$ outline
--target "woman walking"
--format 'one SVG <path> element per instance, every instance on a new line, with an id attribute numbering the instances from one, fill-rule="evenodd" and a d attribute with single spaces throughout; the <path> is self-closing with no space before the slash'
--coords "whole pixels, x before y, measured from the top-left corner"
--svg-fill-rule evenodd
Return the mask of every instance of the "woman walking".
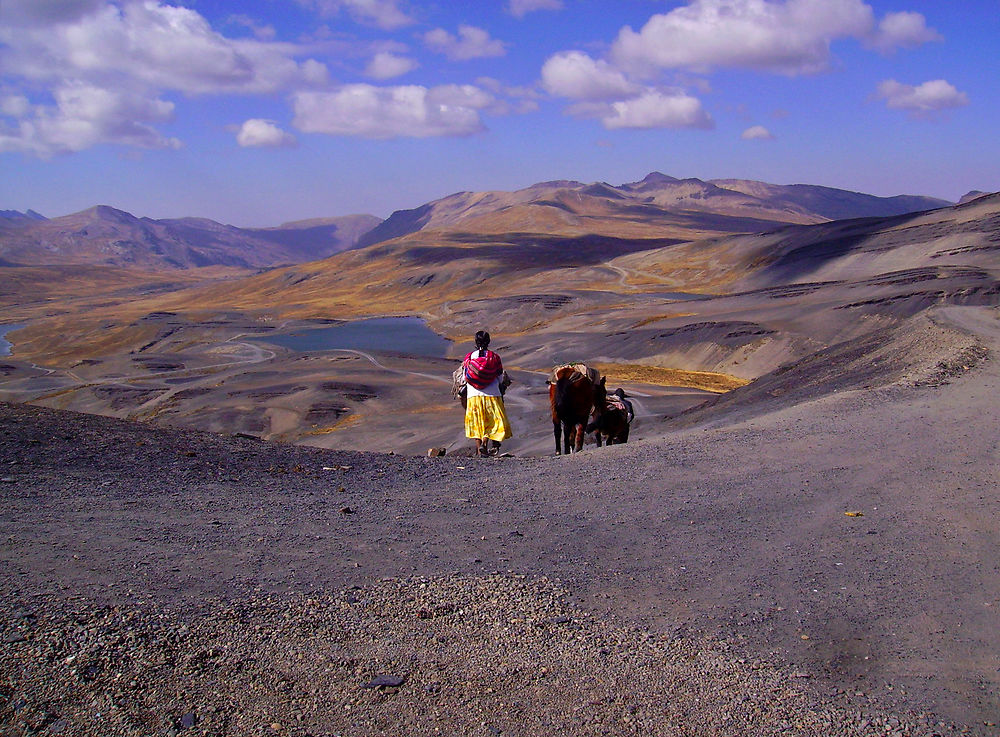
<path id="1" fill-rule="evenodd" d="M 513 436 L 505 410 L 501 387 L 501 383 L 504 373 L 501 359 L 498 354 L 488 349 L 490 338 L 489 332 L 480 330 L 475 335 L 476 350 L 465 356 L 463 364 L 467 385 L 467 400 L 465 420 L 466 436 L 474 440 L 476 456 L 498 455 L 503 440 Z"/>

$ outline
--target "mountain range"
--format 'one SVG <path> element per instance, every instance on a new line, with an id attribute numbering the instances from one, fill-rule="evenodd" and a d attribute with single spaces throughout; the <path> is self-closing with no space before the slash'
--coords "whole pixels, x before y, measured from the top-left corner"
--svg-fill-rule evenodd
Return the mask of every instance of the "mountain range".
<path id="1" fill-rule="evenodd" d="M 159 219 L 141 218 L 105 205 L 48 220 L 32 210 L 0 212 L 0 266 L 60 266 L 81 264 L 143 269 L 147 271 L 189 269 L 212 266 L 257 269 L 314 261 L 345 251 L 420 233 L 453 243 L 511 234 L 536 234 L 544 238 L 596 238 L 603 252 L 612 238 L 615 252 L 628 252 L 678 240 L 690 240 L 728 233 L 762 232 L 787 224 L 811 224 L 852 217 L 888 216 L 948 206 L 951 202 L 922 196 L 881 197 L 812 185 L 777 185 L 738 179 L 712 180 L 678 179 L 655 172 L 636 182 L 615 186 L 602 182 L 589 184 L 573 181 L 542 182 L 514 192 L 460 192 L 409 210 L 396 211 L 385 221 L 368 214 L 297 221 L 270 228 L 241 228 L 202 218 Z"/>
<path id="2" fill-rule="evenodd" d="M 74 214 L 48 219 L 28 214 L 0 218 L 0 266 L 63 266 L 71 264 L 134 268 L 150 271 L 188 269 L 215 266 L 256 269 L 319 259 L 355 246 L 359 237 L 379 223 L 379 219 L 370 215 L 353 215 L 292 222 L 271 228 L 240 228 L 201 218 L 161 219 L 140 218 L 108 206 L 97 206 Z"/>
<path id="3" fill-rule="evenodd" d="M 922 196 L 881 197 L 825 187 L 806 185 L 775 185 L 755 181 L 732 179 L 720 180 L 678 179 L 654 171 L 638 182 L 615 186 L 602 182 L 589 184 L 573 181 L 542 182 L 514 192 L 460 192 L 410 210 L 397 211 L 359 240 L 359 248 L 421 231 L 446 230 L 492 234 L 528 232 L 564 235 L 601 235 L 623 238 L 673 238 L 690 239 L 712 234 L 764 231 L 783 224 L 810 224 L 851 217 L 888 216 L 943 207 L 954 203 Z"/>

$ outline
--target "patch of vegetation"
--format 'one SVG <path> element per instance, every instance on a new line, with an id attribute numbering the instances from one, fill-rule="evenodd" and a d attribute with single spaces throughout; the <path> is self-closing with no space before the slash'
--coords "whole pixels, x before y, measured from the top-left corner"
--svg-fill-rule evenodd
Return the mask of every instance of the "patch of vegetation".
<path id="1" fill-rule="evenodd" d="M 684 370 L 634 364 L 593 364 L 594 367 L 607 377 L 610 383 L 631 382 L 650 384 L 661 386 L 672 386 L 697 389 L 719 394 L 724 393 L 748 384 L 749 380 L 721 373 Z"/>

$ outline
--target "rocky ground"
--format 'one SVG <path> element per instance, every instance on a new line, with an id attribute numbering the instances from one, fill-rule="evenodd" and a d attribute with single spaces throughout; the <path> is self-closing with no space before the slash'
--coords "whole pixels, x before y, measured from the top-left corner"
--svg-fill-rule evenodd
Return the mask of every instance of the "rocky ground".
<path id="1" fill-rule="evenodd" d="M 561 458 L 435 458 L 325 450 L 181 430 L 13 404 L 0 405 L 0 735 L 156 735 L 601 735 L 871 735 L 996 734 L 1000 713 L 1000 574 L 996 514 L 1000 453 L 992 412 L 1000 376 L 997 310 L 949 307 L 931 322 L 887 338 L 927 352 L 923 361 L 884 366 L 830 393 L 819 388 L 833 361 L 856 368 L 864 350 L 829 356 L 822 366 L 805 363 L 725 406 L 661 437 Z M 888 348 L 871 358 L 892 362 Z"/>

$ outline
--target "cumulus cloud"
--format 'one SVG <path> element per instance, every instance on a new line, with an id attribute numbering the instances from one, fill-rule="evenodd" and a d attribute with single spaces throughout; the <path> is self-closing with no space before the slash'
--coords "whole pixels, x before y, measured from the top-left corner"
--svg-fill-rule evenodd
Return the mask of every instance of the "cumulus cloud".
<path id="1" fill-rule="evenodd" d="M 510 0 L 508 10 L 515 17 L 522 18 L 527 14 L 539 10 L 560 10 L 563 6 L 562 0 Z"/>
<path id="2" fill-rule="evenodd" d="M 554 95 L 579 100 L 612 100 L 637 95 L 641 88 L 627 79 L 624 74 L 603 60 L 595 60 L 586 53 L 578 51 L 568 51 L 551 56 L 544 64 L 541 73 L 543 89 Z"/>
<path id="3" fill-rule="evenodd" d="M 237 142 L 241 147 L 287 148 L 297 146 L 297 141 L 295 136 L 279 128 L 274 121 L 262 119 L 249 119 L 242 124 L 236 136 Z"/>
<path id="4" fill-rule="evenodd" d="M 294 125 L 303 132 L 382 139 L 413 137 L 468 136 L 484 130 L 479 112 L 494 104 L 493 96 L 474 85 L 448 85 L 431 88 L 416 86 L 379 87 L 363 84 L 345 85 L 333 92 L 303 92 L 293 95 Z"/>
<path id="5" fill-rule="evenodd" d="M 269 93 L 326 84 L 328 75 L 325 65 L 313 59 L 298 60 L 305 50 L 293 44 L 274 43 L 253 38 L 230 39 L 213 30 L 207 20 L 195 11 L 154 0 L 118 3 L 107 0 L 13 0 L 10 11 L 17 14 L 20 25 L 0 24 L 0 67 L 11 84 L 22 83 L 22 97 L 36 97 L 42 104 L 32 105 L 30 113 L 4 125 L 4 146 L 46 155 L 78 150 L 104 142 L 145 147 L 173 147 L 177 141 L 161 136 L 152 126 L 167 121 L 175 106 L 161 98 L 168 91 L 190 94 L 246 94 Z"/>
<path id="6" fill-rule="evenodd" d="M 273 92 L 294 84 L 316 84 L 326 79 L 326 67 L 313 59 L 299 64 L 294 58 L 302 51 L 292 45 L 262 42 L 255 39 L 229 39 L 214 31 L 203 16 L 187 8 L 164 5 L 152 0 L 141 3 L 129 3 L 121 7 L 107 3 L 95 12 L 72 23 L 53 26 L 41 25 L 16 31 L 0 28 L 0 41 L 5 45 L 0 54 L 6 73 L 37 80 L 81 78 L 91 82 L 120 84 L 123 79 L 155 87 L 193 93 L 228 92 Z"/>
<path id="7" fill-rule="evenodd" d="M 890 52 L 899 47 L 915 47 L 926 43 L 944 40 L 936 30 L 927 27 L 925 18 L 921 13 L 905 12 L 888 13 L 879 24 L 877 29 L 867 41 L 870 45 L 884 52 Z"/>
<path id="8" fill-rule="evenodd" d="M 970 103 L 967 94 L 958 90 L 950 83 L 942 79 L 928 81 L 916 86 L 909 85 L 890 79 L 879 83 L 876 97 L 885 100 L 887 108 L 908 111 L 913 117 L 929 117 L 941 111 L 965 106 Z"/>
<path id="9" fill-rule="evenodd" d="M 744 67 L 793 75 L 816 73 L 829 67 L 831 41 L 841 38 L 867 36 L 875 24 L 872 8 L 859 0 L 693 0 L 687 5 L 652 17 L 638 32 L 627 26 L 621 30 L 612 48 L 612 58 L 621 65 L 649 73 L 664 68 L 709 69 L 715 67 Z"/>
<path id="10" fill-rule="evenodd" d="M 153 99 L 120 90 L 114 91 L 84 84 L 72 84 L 54 90 L 55 106 L 36 106 L 29 115 L 22 115 L 15 125 L 0 131 L 0 151 L 19 151 L 47 157 L 54 154 L 80 151 L 102 143 L 114 143 L 146 148 L 177 148 L 181 145 L 178 140 L 164 137 L 149 124 L 166 122 L 173 118 L 174 104 L 168 101 Z M 20 112 L 27 113 L 22 104 Z"/>
<path id="11" fill-rule="evenodd" d="M 606 129 L 694 128 L 708 129 L 714 127 L 712 119 L 703 108 L 700 100 L 684 93 L 667 93 L 655 90 L 649 90 L 634 99 L 619 101 L 610 104 L 610 112 L 602 117 L 602 123 Z"/>
<path id="12" fill-rule="evenodd" d="M 400 0 L 298 0 L 301 4 L 315 9 L 326 15 L 338 15 L 342 10 L 358 22 L 368 25 L 372 25 L 385 30 L 393 30 L 410 25 L 414 22 L 413 18 L 400 8 Z"/>
<path id="13" fill-rule="evenodd" d="M 428 48 L 436 52 L 441 53 L 453 60 L 467 60 L 475 58 L 495 57 L 502 56 L 506 53 L 506 48 L 503 42 L 491 38 L 488 32 L 478 27 L 467 25 L 460 25 L 456 36 L 441 28 L 435 29 L 424 34 L 423 38 Z"/>
<path id="14" fill-rule="evenodd" d="M 744 140 L 774 140 L 774 135 L 766 127 L 759 125 L 755 125 L 743 131 L 740 137 Z"/>
<path id="15" fill-rule="evenodd" d="M 365 72 L 367 76 L 381 80 L 397 77 L 407 73 L 417 68 L 418 64 L 414 59 L 397 55 L 386 50 L 375 54 L 367 66 Z"/>
<path id="16" fill-rule="evenodd" d="M 544 63 L 541 74 L 541 87 L 550 94 L 572 100 L 565 112 L 574 117 L 599 119 L 606 129 L 638 128 L 710 128 L 714 126 L 712 119 L 703 108 L 700 100 L 682 91 L 658 88 L 639 84 L 606 60 L 596 59 L 581 51 L 567 51 L 553 55 Z"/>

